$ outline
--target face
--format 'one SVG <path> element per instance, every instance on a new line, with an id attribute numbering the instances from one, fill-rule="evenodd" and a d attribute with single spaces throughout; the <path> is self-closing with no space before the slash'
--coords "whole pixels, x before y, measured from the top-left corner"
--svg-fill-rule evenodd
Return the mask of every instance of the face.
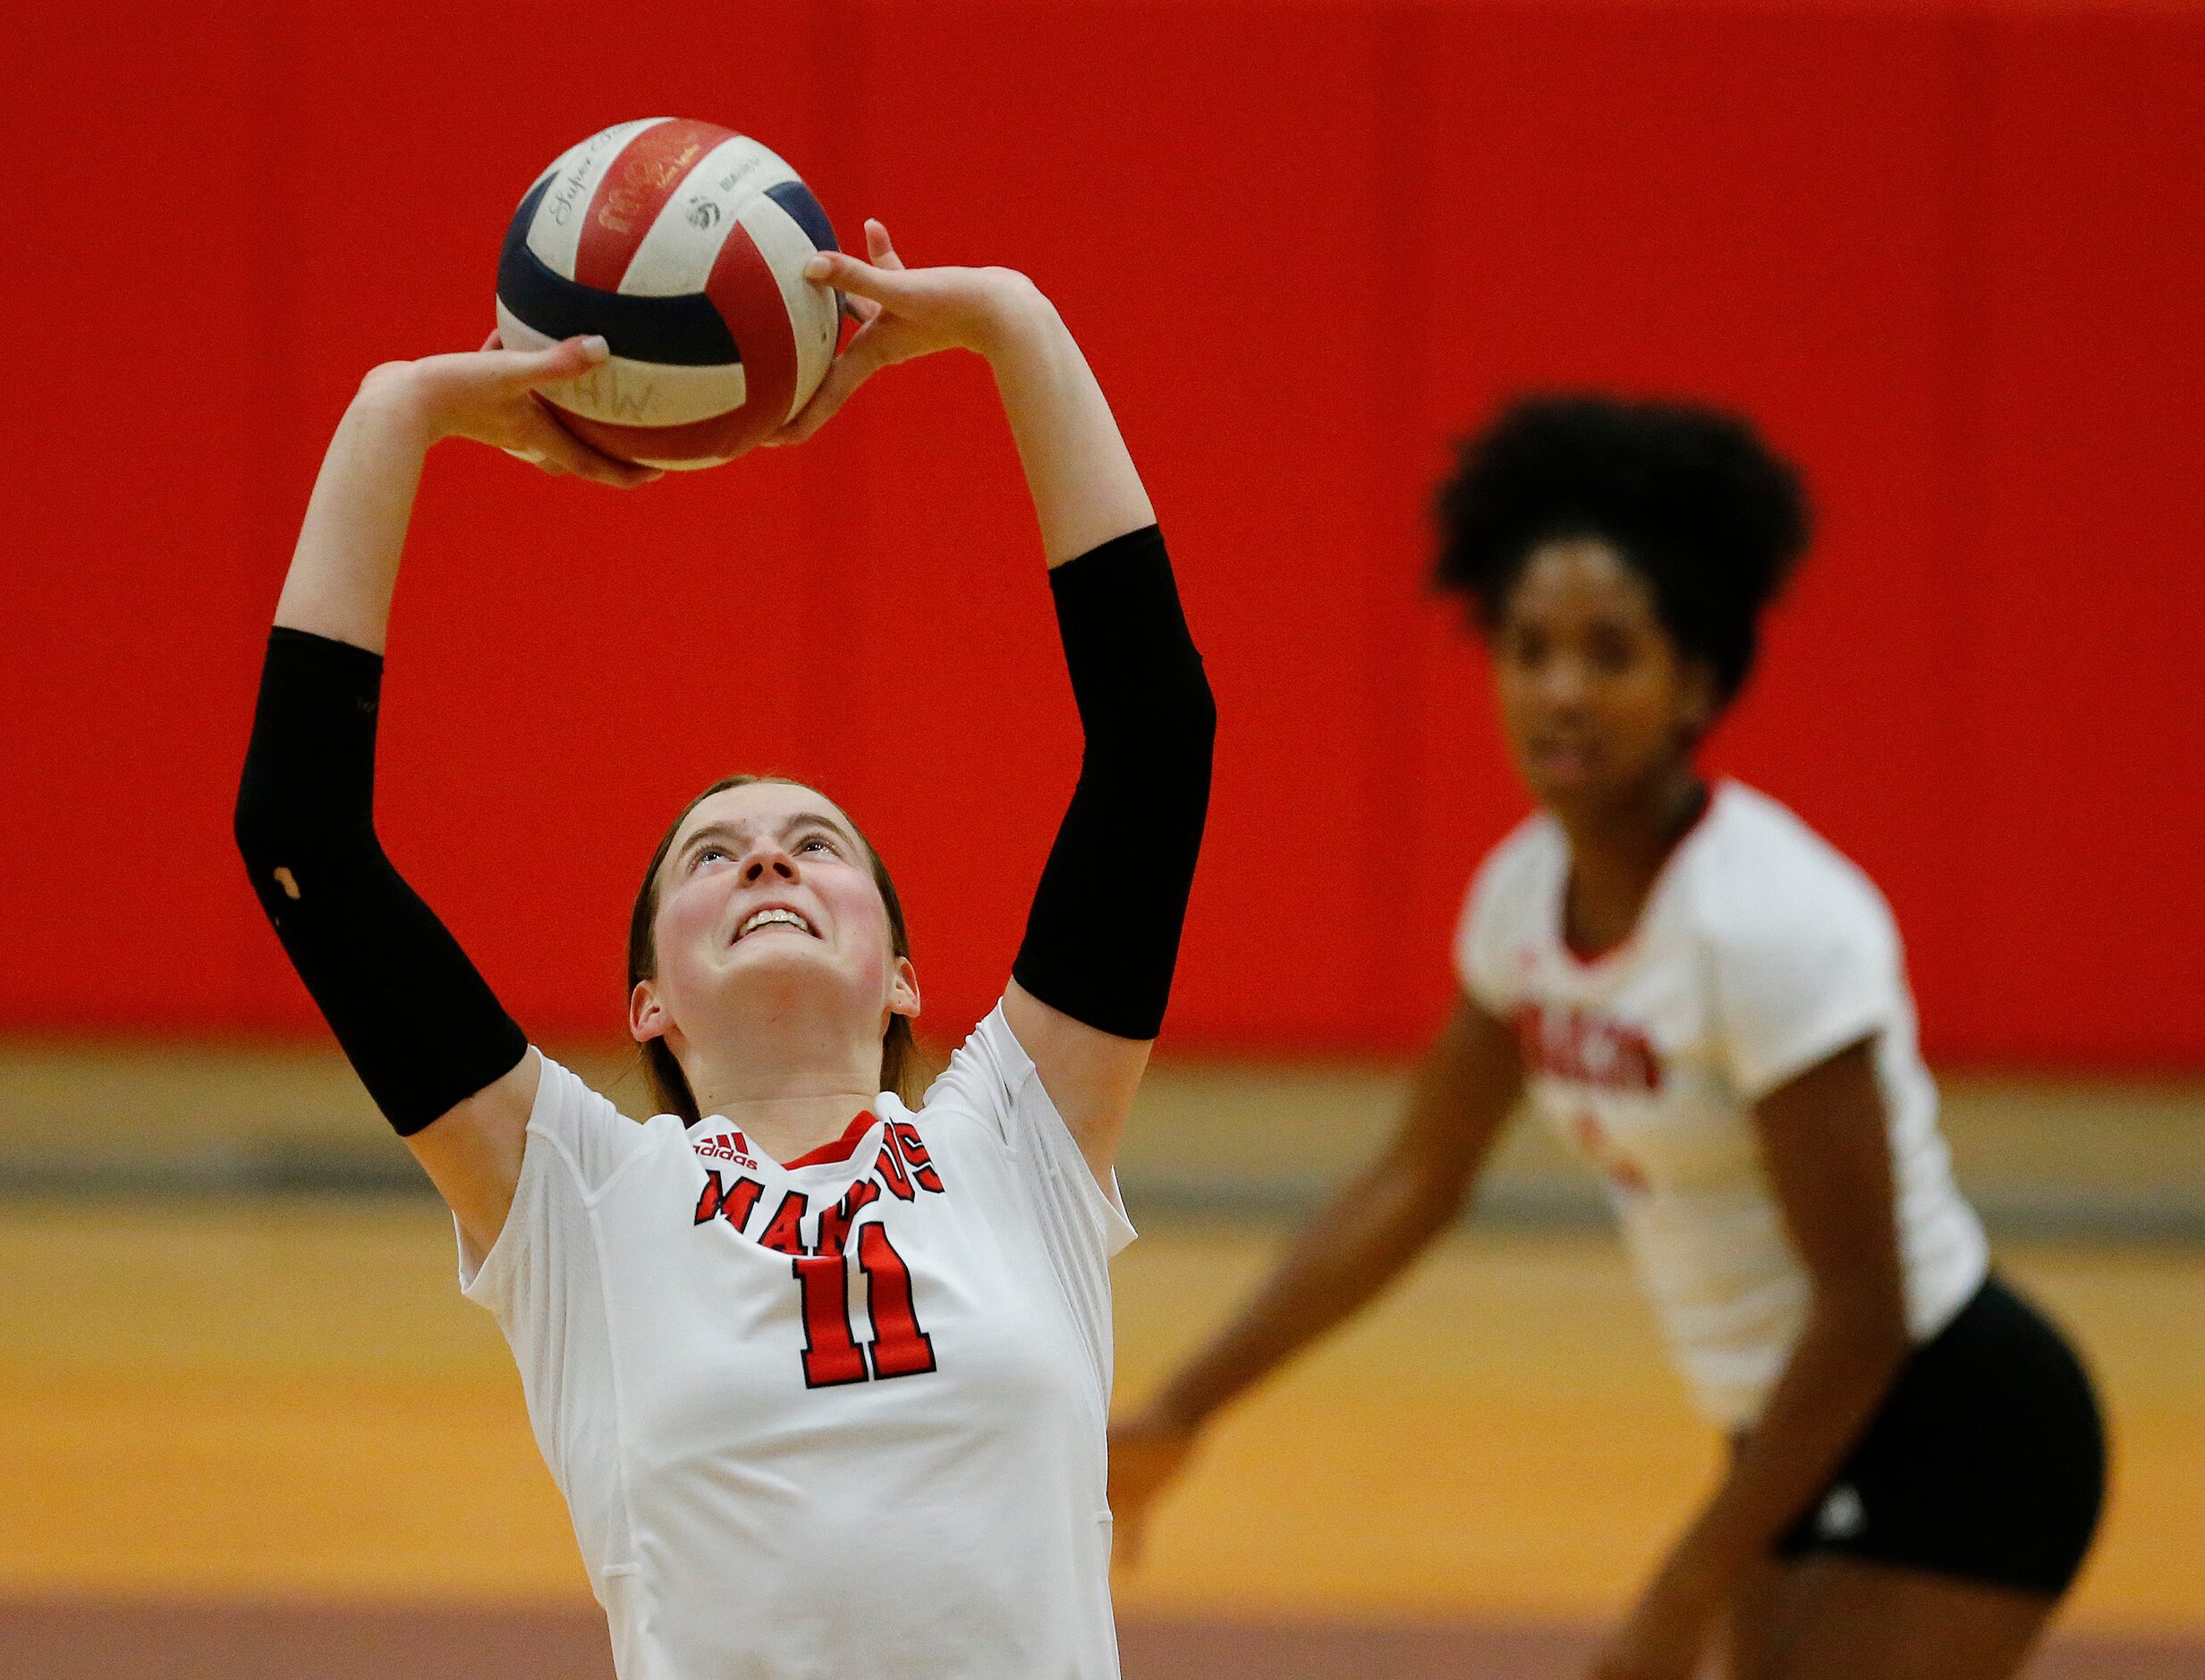
<path id="1" fill-rule="evenodd" d="M 1590 538 L 1549 542 L 1531 553 L 1490 636 L 1503 729 L 1516 766 L 1539 802 L 1562 814 L 1596 814 L 1628 802 L 1674 773 L 1714 715 L 1713 675 L 1703 663 L 1683 659 L 1659 619 L 1650 587 L 1609 543 Z"/>
<path id="2" fill-rule="evenodd" d="M 664 1034 L 679 1046 L 683 1021 L 700 1023 L 736 997 L 761 1001 L 790 988 L 840 994 L 855 1019 L 877 1011 L 876 1037 L 890 1014 L 917 1015 L 919 998 L 911 963 L 895 955 L 886 911 L 866 847 L 840 808 L 812 789 L 787 783 L 759 782 L 721 791 L 701 801 L 684 819 L 660 869 L 655 930 L 657 974 L 637 984 L 631 1004 L 632 1031 L 639 1041 Z"/>

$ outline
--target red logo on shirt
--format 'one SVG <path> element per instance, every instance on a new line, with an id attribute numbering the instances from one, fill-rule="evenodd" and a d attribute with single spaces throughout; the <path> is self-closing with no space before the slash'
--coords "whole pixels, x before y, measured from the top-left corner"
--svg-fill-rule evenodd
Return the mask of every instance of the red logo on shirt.
<path id="1" fill-rule="evenodd" d="M 758 1163 L 748 1151 L 747 1140 L 740 1130 L 734 1130 L 700 1140 L 692 1140 L 692 1147 L 700 1157 L 730 1162 L 740 1167 L 755 1170 Z"/>
<path id="2" fill-rule="evenodd" d="M 1597 1116 L 1588 1112 L 1580 1114 L 1571 1124 L 1572 1138 L 1582 1153 L 1620 1188 L 1632 1193 L 1645 1194 L 1650 1186 L 1644 1170 L 1612 1141 Z"/>
<path id="3" fill-rule="evenodd" d="M 1663 1078 L 1661 1065 L 1646 1036 L 1638 1029 L 1576 1006 L 1547 1007 L 1527 1003 L 1515 1011 L 1514 1022 L 1526 1067 L 1554 1077 L 1608 1089 L 1648 1092 L 1659 1091 Z"/>

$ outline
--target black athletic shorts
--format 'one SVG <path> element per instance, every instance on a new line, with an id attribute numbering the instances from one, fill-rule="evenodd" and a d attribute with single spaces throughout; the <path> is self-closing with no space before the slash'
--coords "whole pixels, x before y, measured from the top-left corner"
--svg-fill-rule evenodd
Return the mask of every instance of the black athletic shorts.
<path id="1" fill-rule="evenodd" d="M 2105 1484 L 2105 1444 L 2100 1414 L 2090 1379 L 2060 1330 L 1993 1274 L 1942 1331 L 1916 1349 L 1823 1493 L 1778 1540 L 1776 1553 L 1785 1559 L 1825 1551 L 2039 1593 L 2059 1595 L 2071 1583 L 2087 1553 L 2099 1520 Z"/>

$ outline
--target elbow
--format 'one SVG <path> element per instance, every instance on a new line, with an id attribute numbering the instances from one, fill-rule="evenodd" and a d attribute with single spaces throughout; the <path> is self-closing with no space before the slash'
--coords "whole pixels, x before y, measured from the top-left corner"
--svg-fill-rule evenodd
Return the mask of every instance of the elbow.
<path id="1" fill-rule="evenodd" d="M 1206 792 L 1214 755 L 1218 720 L 1215 697 L 1197 657 L 1189 662 L 1190 668 L 1158 681 L 1135 744 L 1139 757 L 1153 768 L 1160 761 L 1167 762 L 1183 776 L 1195 778 Z"/>
<path id="2" fill-rule="evenodd" d="M 241 784 L 233 811 L 232 833 L 239 855 L 250 872 L 258 877 L 267 864 L 283 851 L 285 826 L 280 803 L 271 799 L 249 773 Z"/>
<path id="3" fill-rule="evenodd" d="M 1904 1362 L 1912 1349 L 1902 1285 L 1895 1278 L 1888 1281 L 1817 1281 L 1811 1313 L 1825 1336 L 1845 1352 L 1850 1361 L 1864 1370 L 1873 1369 L 1879 1377 L 1887 1376 Z"/>
<path id="4" fill-rule="evenodd" d="M 1181 701 L 1183 730 L 1189 742 L 1196 746 L 1203 761 L 1207 763 L 1213 757 L 1218 718 L 1215 696 L 1198 659 Z"/>
<path id="5" fill-rule="evenodd" d="M 1400 1165 L 1389 1173 L 1402 1187 L 1398 1204 L 1401 1233 L 1406 1240 L 1420 1246 L 1458 1220 L 1468 1201 L 1473 1175 L 1465 1170 L 1456 1170 L 1451 1162 L 1417 1161 Z"/>

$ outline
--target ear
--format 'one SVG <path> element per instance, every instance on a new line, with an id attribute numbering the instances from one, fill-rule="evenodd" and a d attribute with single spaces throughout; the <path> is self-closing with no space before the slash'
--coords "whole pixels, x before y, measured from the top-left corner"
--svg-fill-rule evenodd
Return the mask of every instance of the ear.
<path id="1" fill-rule="evenodd" d="M 909 957 L 897 957 L 886 1005 L 890 1014 L 915 1020 L 920 1014 L 921 1001 L 914 967 Z"/>
<path id="2" fill-rule="evenodd" d="M 1720 711 L 1719 686 L 1715 666 L 1703 659 L 1692 659 L 1683 666 L 1683 692 L 1681 719 L 1688 742 L 1697 742 L 1709 733 Z"/>
<path id="3" fill-rule="evenodd" d="M 629 1024 L 632 1039 L 640 1044 L 664 1037 L 672 1023 L 651 983 L 648 980 L 639 980 L 632 988 L 629 1009 Z"/>

